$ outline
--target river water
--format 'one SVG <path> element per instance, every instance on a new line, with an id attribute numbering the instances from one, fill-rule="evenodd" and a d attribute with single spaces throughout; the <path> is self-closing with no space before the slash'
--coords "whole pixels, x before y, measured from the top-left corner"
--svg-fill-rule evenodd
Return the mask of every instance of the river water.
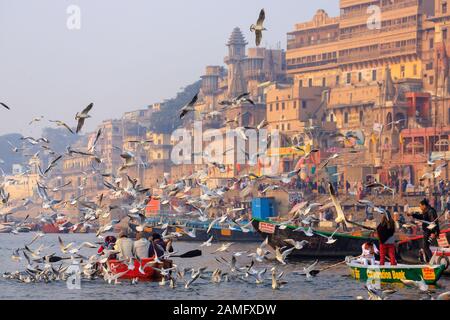
<path id="1" fill-rule="evenodd" d="M 141 282 L 135 285 L 125 282 L 115 285 L 107 283 L 101 279 L 91 281 L 83 279 L 80 290 L 70 290 L 64 282 L 26 284 L 0 277 L 0 299 L 43 299 L 47 300 L 56 299 L 143 299 L 147 300 L 164 299 L 245 300 L 250 299 L 267 300 L 354 300 L 358 295 L 367 298 L 367 292 L 364 287 L 364 283 L 356 281 L 348 276 L 348 270 L 346 266 L 339 267 L 322 272 L 312 280 L 308 280 L 305 276 L 293 274 L 292 271 L 299 270 L 312 262 L 308 261 L 298 262 L 291 261 L 285 266 L 275 262 L 256 264 L 258 270 L 269 268 L 266 274 L 267 280 L 263 285 L 256 285 L 253 279 L 246 282 L 237 280 L 215 284 L 203 279 L 196 281 L 191 288 L 185 289 L 183 283 L 179 282 L 175 289 L 155 283 L 149 283 Z M 20 262 L 15 262 L 10 258 L 14 249 L 21 248 L 33 238 L 34 233 L 16 235 L 8 234 L 0 234 L 0 273 L 11 272 L 18 270 L 23 271 L 26 266 L 25 258 Z M 174 263 L 181 268 L 188 267 L 208 267 L 208 271 L 212 271 L 217 268 L 227 271 L 228 267 L 217 262 L 215 258 L 224 257 L 229 260 L 232 253 L 220 253 L 212 254 L 220 244 L 214 242 L 212 247 L 202 248 L 203 256 L 189 259 L 174 258 Z M 419 293 L 415 288 L 406 288 L 401 285 L 395 285 L 397 292 L 389 298 L 393 300 L 403 299 L 416 300 L 428 298 L 427 294 Z M 287 284 L 279 290 L 271 290 L 270 268 L 275 265 L 280 272 L 284 270 Z M 49 234 L 42 238 L 31 246 L 35 249 L 41 244 L 51 246 L 46 253 L 56 253 L 61 256 L 56 235 Z M 96 242 L 95 234 L 62 234 L 62 238 L 65 243 L 73 242 L 80 244 L 85 241 Z M 259 243 L 235 243 L 229 249 L 234 252 L 248 250 L 254 252 Z M 174 247 L 180 253 L 196 249 L 199 243 L 183 242 L 175 242 Z M 450 278 L 443 277 L 439 283 L 439 287 L 432 287 L 435 296 L 450 289 Z M 250 262 L 250 258 L 240 256 L 237 261 L 238 266 L 244 266 Z M 335 263 L 335 261 L 320 261 L 319 268 Z M 95 249 L 83 249 L 82 254 L 90 255 L 95 253 Z"/>

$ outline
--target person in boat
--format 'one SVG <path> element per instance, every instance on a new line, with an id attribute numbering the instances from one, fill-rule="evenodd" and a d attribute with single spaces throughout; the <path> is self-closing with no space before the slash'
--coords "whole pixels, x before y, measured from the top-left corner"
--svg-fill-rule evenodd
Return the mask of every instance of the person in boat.
<path id="1" fill-rule="evenodd" d="M 420 214 L 414 213 L 416 214 L 408 214 L 408 216 L 411 216 L 416 219 L 428 222 L 434 222 L 434 227 L 430 229 L 430 224 L 422 223 L 423 236 L 422 245 L 422 249 L 424 253 L 426 261 L 424 262 L 429 262 L 432 257 L 432 252 L 430 248 L 431 243 L 437 239 L 439 235 L 440 231 L 439 227 L 439 223 L 437 220 L 438 217 L 435 209 L 431 207 L 427 199 L 423 199 L 419 205 L 422 213 Z"/>
<path id="2" fill-rule="evenodd" d="M 127 260 L 133 257 L 133 251 L 132 253 L 133 245 L 133 241 L 129 238 L 128 237 L 127 233 L 126 233 L 122 231 L 119 235 L 119 239 L 118 239 L 114 248 L 114 249 L 118 251 L 118 258 L 122 260 L 123 259 Z"/>
<path id="3" fill-rule="evenodd" d="M 149 257 L 149 252 L 150 242 L 145 238 L 141 232 L 140 232 L 136 234 L 136 240 L 133 244 L 133 255 L 139 259 L 141 260 Z"/>
<path id="4" fill-rule="evenodd" d="M 159 233 L 153 233 L 150 239 L 149 244 L 148 256 L 151 257 L 155 255 L 156 252 L 157 257 L 159 257 L 163 256 L 166 251 L 171 252 L 173 252 L 172 241 L 170 240 L 166 242 L 164 241 Z"/>
<path id="5" fill-rule="evenodd" d="M 377 227 L 377 232 L 380 244 L 380 265 L 385 265 L 386 255 L 389 255 L 390 263 L 392 265 L 396 265 L 395 246 L 395 223 L 388 209 L 384 214 L 380 223 Z"/>
<path id="6" fill-rule="evenodd" d="M 97 252 L 100 255 L 102 255 L 105 249 L 106 250 L 113 250 L 116 242 L 116 237 L 112 236 L 107 236 L 104 241 L 104 242 L 99 248 Z M 111 257 L 112 259 L 114 258 L 112 257 Z"/>
<path id="7" fill-rule="evenodd" d="M 367 242 L 362 245 L 362 252 L 360 260 L 364 265 L 375 265 L 375 254 L 379 254 L 379 251 L 375 244 L 371 241 Z"/>
<path id="8" fill-rule="evenodd" d="M 371 221 L 374 219 L 373 210 L 374 209 L 370 206 L 366 206 L 365 212 L 366 218 L 366 220 Z"/>

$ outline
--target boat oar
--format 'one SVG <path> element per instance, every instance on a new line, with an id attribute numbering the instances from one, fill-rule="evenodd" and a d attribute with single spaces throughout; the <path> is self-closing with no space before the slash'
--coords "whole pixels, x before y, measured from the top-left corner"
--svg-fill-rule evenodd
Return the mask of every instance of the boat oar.
<path id="1" fill-rule="evenodd" d="M 51 263 L 60 262 L 58 261 L 64 260 L 68 260 L 72 258 L 70 257 L 64 257 L 52 256 L 50 257 L 49 257 L 48 261 Z"/>
<path id="2" fill-rule="evenodd" d="M 316 275 L 321 272 L 328 270 L 341 265 L 348 262 L 349 261 L 345 260 L 340 262 L 326 267 L 318 270 L 315 270 L 311 271 L 311 275 L 315 276 Z M 362 255 L 355 257 L 350 260 L 354 260 L 360 258 Z"/>
<path id="3" fill-rule="evenodd" d="M 189 251 L 181 255 L 174 255 L 170 257 L 185 258 L 192 258 L 197 257 L 202 255 L 202 251 L 197 249 L 195 250 Z"/>

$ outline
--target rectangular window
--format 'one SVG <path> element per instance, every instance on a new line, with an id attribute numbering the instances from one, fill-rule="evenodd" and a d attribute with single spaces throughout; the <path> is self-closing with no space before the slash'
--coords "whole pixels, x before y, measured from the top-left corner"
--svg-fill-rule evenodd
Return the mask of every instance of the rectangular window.
<path id="1" fill-rule="evenodd" d="M 372 70 L 372 81 L 376 81 L 377 79 L 377 70 Z"/>
<path id="2" fill-rule="evenodd" d="M 444 40 L 447 39 L 447 29 L 443 29 L 445 30 L 442 30 L 442 37 Z"/>
<path id="3" fill-rule="evenodd" d="M 445 2 L 443 3 L 442 4 L 442 9 L 441 7 L 442 14 L 446 14 L 447 12 L 447 3 Z"/>
<path id="4" fill-rule="evenodd" d="M 309 87 L 312 87 L 313 85 L 312 79 L 309 79 Z"/>
<path id="5" fill-rule="evenodd" d="M 322 87 L 325 87 L 326 85 L 326 78 L 322 78 Z"/>
<path id="6" fill-rule="evenodd" d="M 358 81 L 361 82 L 362 80 L 362 74 L 360 71 L 358 74 Z"/>
<path id="7" fill-rule="evenodd" d="M 340 77 L 338 74 L 336 77 L 336 85 L 339 85 L 340 81 Z"/>
<path id="8" fill-rule="evenodd" d="M 296 109 L 297 104 L 295 100 L 293 103 L 293 108 Z"/>
<path id="9" fill-rule="evenodd" d="M 280 110 L 279 109 L 279 103 L 276 103 L 276 111 Z"/>
<path id="10" fill-rule="evenodd" d="M 302 87 L 303 87 L 303 80 L 300 80 L 299 82 L 299 86 Z"/>
<path id="11" fill-rule="evenodd" d="M 413 66 L 413 75 L 416 76 L 417 74 L 417 66 L 415 63 Z"/>
<path id="12" fill-rule="evenodd" d="M 349 73 L 351 72 L 347 73 L 347 80 L 346 78 L 347 82 L 346 80 L 347 84 L 350 84 L 351 82 L 351 73 Z"/>
<path id="13" fill-rule="evenodd" d="M 270 112 L 274 111 L 273 110 L 273 104 L 270 104 Z"/>
<path id="14" fill-rule="evenodd" d="M 434 48 L 434 40 L 435 39 L 431 38 L 429 40 L 429 48 L 432 49 Z"/>
<path id="15" fill-rule="evenodd" d="M 285 103 L 283 101 L 282 106 L 282 110 L 285 110 Z"/>
<path id="16" fill-rule="evenodd" d="M 429 84 L 432 85 L 433 85 L 434 81 L 434 77 L 432 76 L 430 76 L 429 79 Z"/>
<path id="17" fill-rule="evenodd" d="M 307 108 L 307 101 L 303 100 L 302 101 L 302 108 L 305 109 Z"/>

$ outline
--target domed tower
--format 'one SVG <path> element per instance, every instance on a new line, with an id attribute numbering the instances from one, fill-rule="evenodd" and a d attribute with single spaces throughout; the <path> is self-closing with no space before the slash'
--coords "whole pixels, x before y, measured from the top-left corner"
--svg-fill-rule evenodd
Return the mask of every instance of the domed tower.
<path id="1" fill-rule="evenodd" d="M 225 62 L 228 66 L 228 93 L 229 97 L 233 97 L 238 95 L 246 91 L 246 84 L 245 84 L 243 72 L 241 64 L 246 57 L 245 55 L 246 47 L 247 43 L 239 27 L 235 27 L 229 39 L 227 44 L 229 51 L 229 55 L 225 58 Z"/>

